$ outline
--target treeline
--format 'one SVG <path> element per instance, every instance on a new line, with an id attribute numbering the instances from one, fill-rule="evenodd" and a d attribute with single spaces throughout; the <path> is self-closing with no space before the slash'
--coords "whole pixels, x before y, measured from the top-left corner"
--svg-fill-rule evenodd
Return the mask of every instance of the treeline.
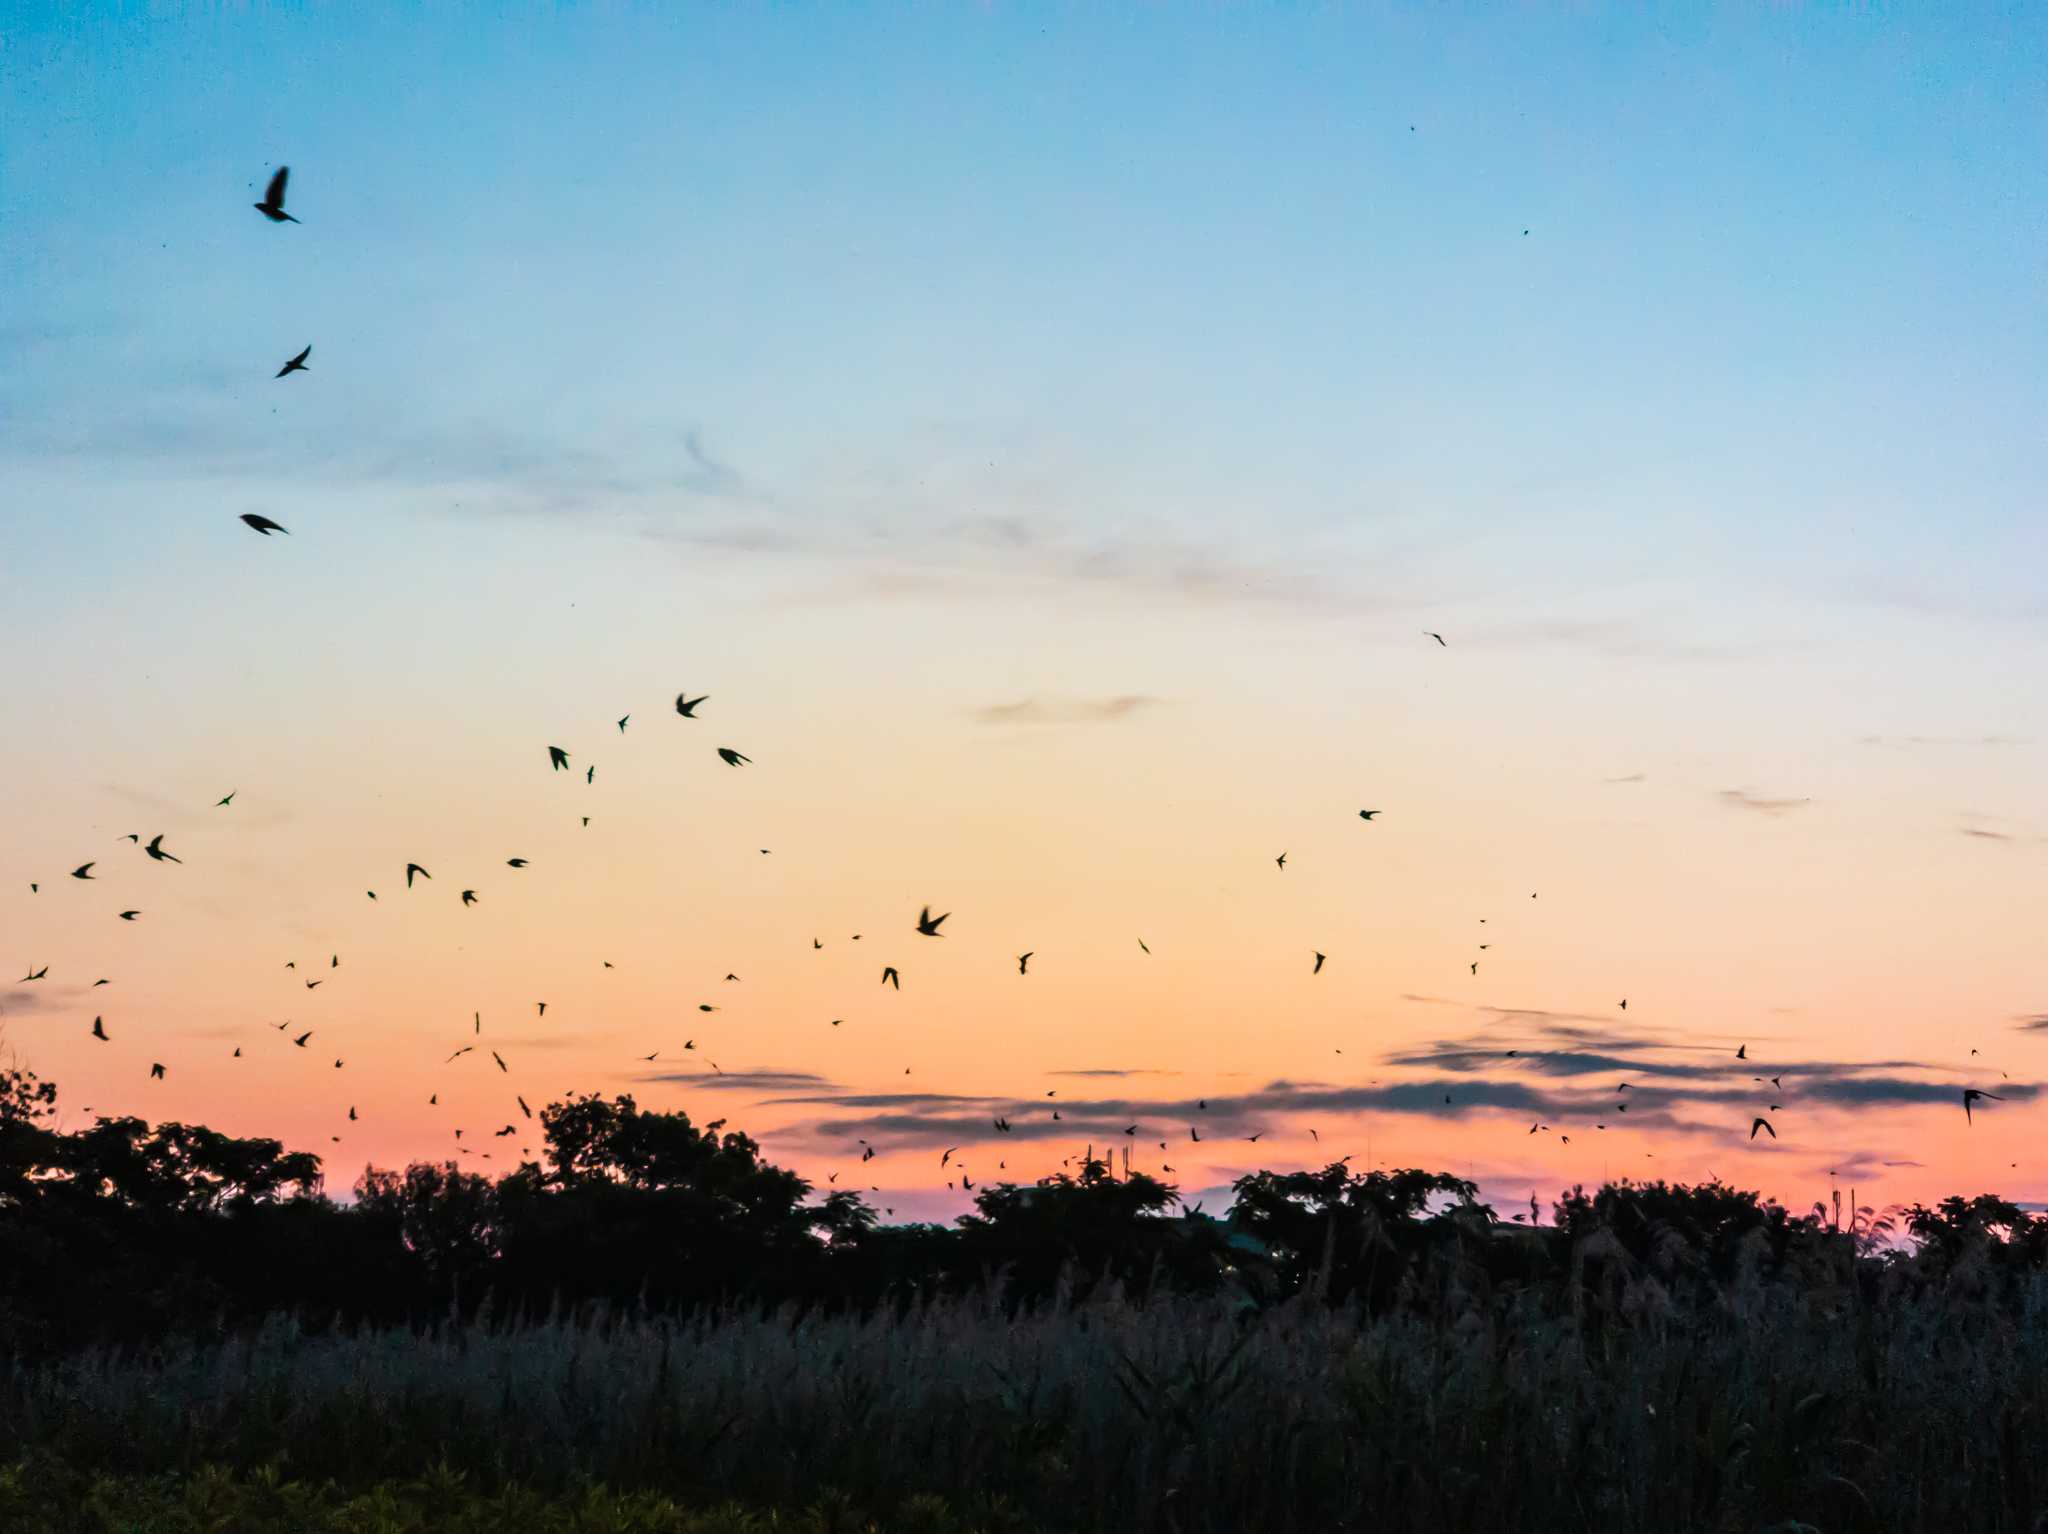
<path id="1" fill-rule="evenodd" d="M 493 1180 L 445 1162 L 366 1172 L 348 1203 L 324 1195 L 318 1157 L 189 1125 L 109 1117 L 75 1133 L 54 1130 L 55 1087 L 13 1068 L 0 1074 L 0 1348 L 20 1358 L 96 1343 L 217 1332 L 285 1311 L 309 1325 L 427 1325 L 478 1313 L 534 1318 L 592 1304 L 665 1313 L 730 1304 L 864 1309 L 998 1287 L 1009 1306 L 1080 1297 L 1105 1282 L 1130 1295 L 1219 1296 L 1248 1311 L 1304 1294 L 1371 1313 L 1453 1314 L 1506 1296 L 1584 1321 L 1678 1309 L 1742 1286 L 1787 1285 L 1819 1301 L 1876 1301 L 1966 1277 L 1976 1294 L 2017 1294 L 2016 1276 L 2048 1272 L 2048 1222 L 1996 1197 L 1954 1198 L 1887 1216 L 1818 1205 L 1804 1215 L 1726 1185 L 1614 1184 L 1502 1219 L 1459 1178 L 1416 1170 L 1260 1172 L 1238 1179 L 1227 1219 L 1180 1211 L 1172 1186 L 1095 1161 L 1031 1185 L 987 1185 L 954 1226 L 879 1224 L 875 1210 L 847 1190 L 823 1196 L 721 1120 L 697 1127 L 684 1112 L 645 1112 L 629 1097 L 577 1096 L 540 1111 L 545 1155 Z"/>

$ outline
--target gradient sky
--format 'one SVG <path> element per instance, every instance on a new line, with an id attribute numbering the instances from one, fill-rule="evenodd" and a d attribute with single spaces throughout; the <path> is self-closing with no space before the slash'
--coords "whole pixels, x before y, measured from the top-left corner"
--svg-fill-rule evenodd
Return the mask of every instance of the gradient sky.
<path id="1" fill-rule="evenodd" d="M 338 1192 L 364 1164 L 537 1144 L 512 1103 L 600 1089 L 748 1127 L 777 1158 L 908 1214 L 958 1211 L 937 1152 L 958 1144 L 975 1179 L 1035 1174 L 1139 1121 L 1132 1160 L 1205 1197 L 1254 1164 L 1417 1164 L 1472 1175 L 1503 1204 L 1610 1175 L 1722 1176 L 1804 1206 L 1836 1180 L 1878 1203 L 1961 1190 L 2048 1199 L 2035 1085 L 2048 1065 L 2048 450 L 2047 27 L 2020 7 L 1450 13 L 1265 6 L 453 9 L 377 17 L 356 6 L 82 18 L 0 4 L 0 628 L 8 695 L 0 803 L 0 1033 L 67 1108 L 193 1119 L 323 1152 Z M 271 226 L 249 209 L 280 162 L 300 225 Z M 911 932 L 923 903 L 954 913 L 939 941 Z M 1967 1128 L 1963 1085 L 2007 1093 Z M 1743 1138 L 1769 1102 L 1780 1140 Z M 129 831 L 187 859 L 150 864 Z"/>

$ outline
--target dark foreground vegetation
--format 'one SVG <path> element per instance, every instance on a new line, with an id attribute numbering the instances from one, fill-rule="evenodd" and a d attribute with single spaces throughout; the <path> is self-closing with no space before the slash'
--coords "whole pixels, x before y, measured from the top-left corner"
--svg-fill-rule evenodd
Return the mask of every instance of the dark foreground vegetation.
<path id="1" fill-rule="evenodd" d="M 591 1097 L 545 1109 L 546 1158 L 493 1182 L 446 1165 L 367 1175 L 347 1206 L 321 1197 L 315 1159 L 185 1126 L 108 1120 L 73 1135 L 49 1130 L 50 1089 L 16 1071 L 0 1090 L 0 1529 L 915 1529 L 1195 1531 L 1279 1529 L 2040 1530 L 2048 1503 L 2048 1223 L 1991 1197 L 1899 1211 L 1896 1224 L 1832 1207 L 1798 1215 L 1733 1188 L 1622 1185 L 1566 1194 L 1537 1225 L 1498 1220 L 1460 1180 L 1421 1172 L 1257 1174 L 1242 1180 L 1228 1220 L 1173 1214 L 1171 1189 L 1094 1164 L 1030 1188 L 989 1187 L 957 1228 L 883 1227 L 849 1194 L 820 1201 L 739 1135 Z"/>

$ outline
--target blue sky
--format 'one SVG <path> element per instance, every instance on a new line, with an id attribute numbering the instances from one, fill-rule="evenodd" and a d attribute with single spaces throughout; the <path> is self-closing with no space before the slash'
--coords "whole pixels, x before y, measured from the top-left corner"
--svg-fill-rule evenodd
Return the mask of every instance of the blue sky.
<path id="1" fill-rule="evenodd" d="M 1031 885 L 1032 835 L 1128 836 L 1132 888 L 1179 897 L 1181 836 L 1133 829 L 1134 806 L 1164 797 L 1227 817 L 1369 770 L 1461 820 L 1405 871 L 1476 867 L 1510 847 L 1623 861 L 1707 934 L 1659 955 L 1674 992 L 1727 963 L 1783 979 L 1798 959 L 1768 924 L 1855 890 L 1834 936 L 1869 966 L 1851 994 L 1809 998 L 1839 1040 L 1873 995 L 1931 1013 L 1951 957 L 1986 1017 L 2041 1008 L 2014 900 L 2038 886 L 2048 638 L 2043 289 L 2048 29 L 2020 7 L 1429 10 L 1283 6 L 288 8 L 203 17 L 0 4 L 0 581 L 17 737 L 0 791 L 95 826 L 153 773 L 212 783 L 222 753 L 321 789 L 301 858 L 360 843 L 380 815 L 442 820 L 492 749 L 564 728 L 598 677 L 659 700 L 685 681 L 754 703 L 754 738 L 788 751 L 916 746 L 955 774 L 912 795 L 863 765 L 822 796 L 792 773 L 762 803 L 874 820 L 937 873 L 952 837 L 984 854 L 972 877 Z M 1036 697 L 1086 749 L 980 727 L 978 711 Z M 1000 826 L 1055 766 L 1075 799 L 999 856 Z M 271 228 L 248 208 L 281 162 L 301 225 Z M 403 752 L 406 789 L 349 781 L 368 745 Z M 1421 629 L 1450 631 L 1465 671 L 1411 672 Z M 1618 814 L 1609 780 L 1639 772 L 1675 798 Z M 1111 724 L 1075 725 L 1118 695 L 1156 700 Z M 292 546 L 248 536 L 241 511 L 284 521 Z M 1822 806 L 1751 815 L 1731 793 Z M 311 341 L 311 372 L 276 382 L 276 366 Z M 1749 871 L 1701 907 L 1725 856 Z M 25 830 L 6 853 L 58 856 Z"/>

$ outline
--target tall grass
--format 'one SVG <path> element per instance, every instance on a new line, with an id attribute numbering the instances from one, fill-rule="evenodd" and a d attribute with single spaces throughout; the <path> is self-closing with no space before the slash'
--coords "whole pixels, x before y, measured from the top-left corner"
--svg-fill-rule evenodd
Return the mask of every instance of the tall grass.
<path id="1" fill-rule="evenodd" d="M 1735 1531 L 1803 1523 L 1822 1530 L 2009 1531 L 2048 1528 L 2048 1307 L 2035 1295 L 2014 1308 L 1937 1296 L 1845 1305 L 1829 1320 L 1796 1295 L 1764 1287 L 1675 1314 L 1651 1292 L 1600 1320 L 1539 1314 L 1513 1298 L 1432 1319 L 1398 1315 L 1372 1321 L 1304 1299 L 1253 1315 L 1213 1301 L 1104 1297 L 1012 1315 L 990 1299 L 940 1302 L 897 1316 L 587 1316 L 522 1326 L 314 1334 L 281 1317 L 251 1336 L 126 1353 L 98 1352 L 0 1374 L 0 1457 L 45 1450 L 73 1463 L 135 1474 L 281 1462 L 296 1475 L 359 1484 L 457 1469 L 481 1487 L 571 1488 L 590 1480 L 714 1501 L 806 1506 L 827 1488 L 864 1507 L 892 1507 L 921 1492 L 1020 1526 L 1197 1534 L 1252 1529 Z"/>

